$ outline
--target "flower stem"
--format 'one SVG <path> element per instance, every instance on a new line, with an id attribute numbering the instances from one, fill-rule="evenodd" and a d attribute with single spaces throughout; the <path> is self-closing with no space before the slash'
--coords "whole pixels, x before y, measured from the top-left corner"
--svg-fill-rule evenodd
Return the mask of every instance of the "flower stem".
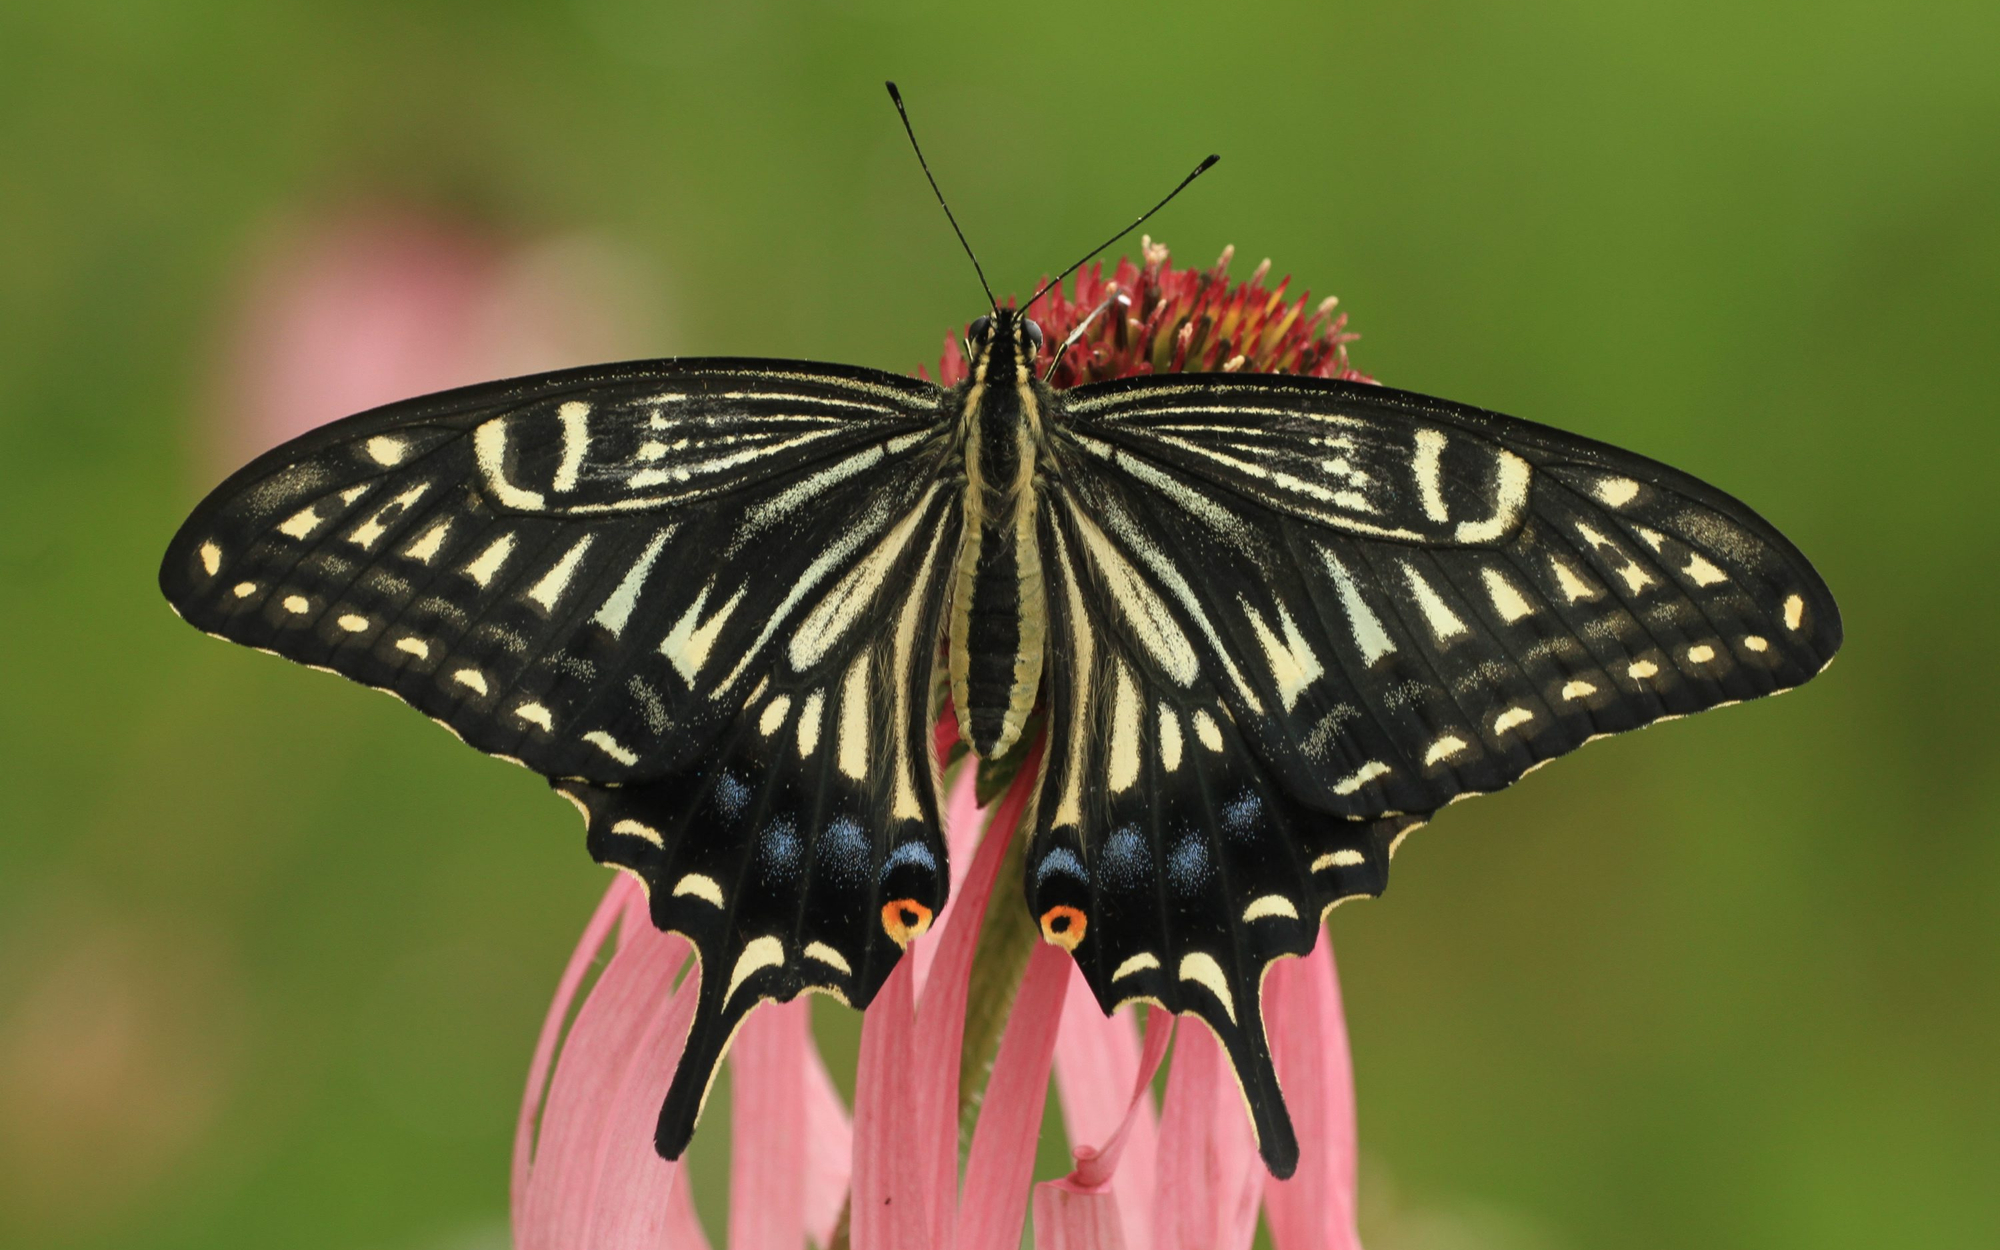
<path id="1" fill-rule="evenodd" d="M 1007 1020 L 1038 936 L 1027 912 L 1013 889 L 995 897 L 984 916 L 972 965 L 962 1046 L 959 1091 L 960 1150 L 969 1142 Z M 1000 870 L 1001 882 L 1019 882 L 1023 876 L 1027 840 L 1015 829 Z"/>

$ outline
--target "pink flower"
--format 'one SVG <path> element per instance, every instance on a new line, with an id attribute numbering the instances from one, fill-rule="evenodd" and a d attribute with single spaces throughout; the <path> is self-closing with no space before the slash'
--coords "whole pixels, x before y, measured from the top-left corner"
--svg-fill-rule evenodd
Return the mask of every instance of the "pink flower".
<path id="1" fill-rule="evenodd" d="M 1355 1131 L 1349 1052 L 1329 939 L 1307 956 L 1274 964 L 1264 985 L 1264 1021 L 1299 1141 L 1301 1166 L 1289 1181 L 1264 1171 L 1238 1086 L 1216 1039 L 1204 1026 L 1179 1029 L 1163 1103 L 1156 1111 L 1151 1084 L 1176 1034 L 1174 1018 L 1154 1007 L 1142 1032 L 1129 1011 L 1106 1019 L 1074 963 L 1059 946 L 1033 941 L 963 1159 L 960 1152 L 961 1056 L 984 923 L 1038 774 L 1038 743 L 989 809 L 976 804 L 976 767 L 961 767 L 947 803 L 946 832 L 954 875 L 949 904 L 880 989 L 865 1015 L 851 1122 L 811 1041 L 804 1002 L 762 1005 L 749 1016 L 730 1052 L 734 1083 L 730 1250 L 795 1250 L 806 1243 L 866 1250 L 1014 1250 L 1031 1211 L 1041 1250 L 1232 1250 L 1249 1247 L 1262 1209 L 1279 1250 L 1355 1250 Z M 520 1250 L 706 1246 L 681 1167 L 654 1154 L 650 1124 L 677 1063 L 699 988 L 685 941 L 653 931 L 641 889 L 624 877 L 608 891 L 564 974 L 539 1041 L 519 1122 L 513 1168 L 513 1225 Z M 1048 358 L 1082 325 L 1054 375 L 1059 387 L 1158 370 L 1243 369 L 1369 380 L 1347 363 L 1345 317 L 1263 287 L 1268 261 L 1245 284 L 1228 283 L 1229 252 L 1210 270 L 1172 269 L 1166 248 L 1145 241 L 1143 268 L 1123 260 L 1108 281 L 1096 265 L 1079 273 L 1073 294 L 1051 290 L 1032 312 L 1045 330 Z M 1052 1067 L 1076 1163 L 1068 1176 L 1034 1185 L 1032 1171 Z M 563 1025 L 594 960 L 607 945 L 613 953 L 565 1035 Z M 947 383 L 965 376 L 959 345 L 949 341 L 939 370 Z M 958 736 L 948 708 L 934 744 L 942 760 Z"/>
<path id="2" fill-rule="evenodd" d="M 230 349 L 225 404 L 234 416 L 215 452 L 231 466 L 326 421 L 416 394 L 599 359 L 616 359 L 648 348 L 640 302 L 622 275 L 632 270 L 629 260 L 588 239 L 503 240 L 475 227 L 393 208 L 375 208 L 280 231 L 251 268 Z"/>
<path id="3" fill-rule="evenodd" d="M 1227 272 L 1235 251 L 1228 247 L 1210 269 L 1172 269 L 1168 248 L 1147 238 L 1142 241 L 1143 267 L 1122 257 L 1107 281 L 1099 263 L 1086 266 L 1076 276 L 1072 297 L 1054 288 L 1027 311 L 1045 331 L 1045 348 L 1038 367 L 1043 372 L 1080 323 L 1096 314 L 1080 340 L 1066 352 L 1050 381 L 1057 388 L 1151 373 L 1205 371 L 1283 373 L 1364 381 L 1374 380 L 1351 367 L 1345 346 L 1359 337 L 1346 329 L 1346 314 L 1335 312 L 1339 301 L 1329 296 L 1307 314 L 1308 293 L 1287 302 L 1288 277 L 1271 290 L 1263 285 L 1272 263 L 1263 260 L 1246 282 L 1231 285 Z M 941 381 L 950 386 L 967 376 L 961 339 L 948 336 L 939 367 Z"/>

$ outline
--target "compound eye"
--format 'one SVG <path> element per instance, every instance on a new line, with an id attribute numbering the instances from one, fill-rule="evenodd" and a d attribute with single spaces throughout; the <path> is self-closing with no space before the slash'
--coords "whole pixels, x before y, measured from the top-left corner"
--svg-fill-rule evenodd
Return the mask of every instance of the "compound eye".
<path id="1" fill-rule="evenodd" d="M 984 340 L 987 336 L 992 320 L 991 315 L 985 315 L 976 319 L 971 325 L 969 332 L 969 338 L 976 341 Z"/>
<path id="2" fill-rule="evenodd" d="M 1044 343 L 1044 334 L 1038 324 L 1032 320 L 1024 320 L 1025 332 L 1037 353 L 1043 349 Z"/>

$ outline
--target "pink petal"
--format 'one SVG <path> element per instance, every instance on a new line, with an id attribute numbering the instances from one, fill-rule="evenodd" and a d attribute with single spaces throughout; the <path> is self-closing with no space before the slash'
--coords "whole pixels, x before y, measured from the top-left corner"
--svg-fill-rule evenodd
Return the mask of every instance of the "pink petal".
<path id="1" fill-rule="evenodd" d="M 1152 1244 L 1157 1124 L 1149 1085 L 1173 1028 L 1172 1015 L 1156 1010 L 1146 1037 L 1152 1064 L 1141 1067 L 1141 1044 L 1134 1015 L 1126 1011 L 1105 1018 L 1079 969 L 1073 973 L 1064 1005 L 1054 1065 L 1069 1141 L 1095 1149 L 1089 1167 L 1110 1176 L 1125 1216 L 1126 1245 L 1148 1249 Z M 1104 1154 L 1122 1125 L 1125 1152 L 1122 1164 Z"/>
<path id="2" fill-rule="evenodd" d="M 1084 1140 L 1072 1148 L 1078 1166 L 1067 1177 L 1035 1187 L 1035 1224 L 1038 1250 L 1088 1250 L 1093 1247 L 1151 1249 L 1152 1237 L 1154 1144 L 1150 1087 L 1174 1031 L 1174 1016 L 1154 1006 L 1149 1013 L 1143 1054 L 1135 1056 L 1128 1068 L 1123 1065 L 1125 1094 L 1123 1114 L 1097 1147 Z M 1147 1134 L 1138 1150 L 1126 1153 L 1142 1123 Z M 1093 998 L 1089 1001 L 1089 1024 L 1111 1023 L 1097 1013 Z M 1135 1165 L 1143 1163 L 1144 1186 L 1130 1182 Z M 1067 1013 L 1063 1028 L 1067 1035 L 1080 1028 Z M 1087 1114 L 1099 1114 L 1102 1100 L 1092 1097 Z M 1072 982 L 1070 1004 L 1074 1005 L 1080 974 Z M 1112 1034 L 1132 1041 L 1129 1026 Z M 1103 1079 L 1117 1079 L 1106 1066 Z M 1121 1160 L 1130 1157 L 1131 1163 L 1121 1170 Z"/>
<path id="3" fill-rule="evenodd" d="M 1247 1250 L 1254 1235 L 1263 1168 L 1240 1091 L 1215 1035 L 1204 1025 L 1179 1032 L 1159 1127 L 1157 1245 L 1162 1250 Z"/>
<path id="4" fill-rule="evenodd" d="M 958 1170 L 957 1091 L 968 981 L 978 933 L 1009 840 L 1013 837 L 1039 776 L 1039 745 L 1030 752 L 1017 779 L 999 803 L 945 922 L 920 1007 L 914 1003 L 914 959 L 901 961 L 864 1017 L 855 1117 L 854 1192 L 851 1234 L 854 1250 L 948 1250 L 952 1242 Z"/>
<path id="5" fill-rule="evenodd" d="M 1113 1181 L 1127 1146 L 1132 1143 L 1135 1128 L 1142 1123 L 1151 1124 L 1150 1088 L 1176 1029 L 1173 1015 L 1156 1006 L 1149 1009 L 1144 1049 L 1135 1075 L 1126 1114 L 1102 1146 L 1079 1145 L 1072 1151 L 1078 1163 L 1070 1179 L 1085 1187 L 1101 1187 Z M 1138 1200 L 1151 1203 L 1155 1192 L 1149 1186 L 1135 1195 Z M 1148 1159 L 1149 1175 L 1156 1160 Z"/>
<path id="6" fill-rule="evenodd" d="M 528 1083 L 518 1117 L 511 1167 L 511 1217 L 517 1229 L 522 1223 L 535 1136 L 555 1052 L 577 991 L 632 896 L 644 896 L 636 881 L 620 873 L 596 908 L 559 981 L 555 996 L 547 1013 L 530 1066 Z"/>
<path id="7" fill-rule="evenodd" d="M 1020 1244 L 1050 1071 L 1062 1015 L 1061 1003 L 1076 965 L 1065 950 L 1046 943 L 1037 943 L 1010 1013 L 981 1108 L 969 1154 L 957 1224 L 959 1250 L 1015 1250 Z"/>
<path id="8" fill-rule="evenodd" d="M 934 925 L 935 931 L 942 932 L 960 901 L 964 881 L 974 859 L 983 823 L 977 802 L 976 762 L 968 758 L 961 768 L 946 799 L 945 808 L 945 834 L 950 872 L 950 894 Z M 915 993 L 921 999 L 931 966 L 939 948 L 939 943 L 918 941 L 908 954 L 915 964 Z"/>
<path id="9" fill-rule="evenodd" d="M 929 1175 L 917 1168 L 911 1151 L 911 1053 L 915 1025 L 913 961 L 903 959 L 888 977 L 864 1015 L 857 1071 L 854 1116 L 850 1240 L 853 1250 L 925 1250 L 929 1228 Z"/>
<path id="10" fill-rule="evenodd" d="M 681 1168 L 660 1159 L 652 1150 L 650 1128 L 678 1057 L 695 1005 L 698 978 L 691 976 L 672 994 L 667 992 L 692 951 L 683 939 L 653 930 L 629 892 L 622 897 L 620 945 L 577 1015 L 557 1061 L 514 1228 L 520 1250 L 562 1250 L 579 1245 L 608 1250 L 666 1245 L 707 1246 L 686 1196 L 676 1194 Z"/>
<path id="11" fill-rule="evenodd" d="M 807 1056 L 805 1126 L 807 1139 L 805 1193 L 806 1230 L 814 1242 L 823 1248 L 830 1244 L 841 1213 L 847 1208 L 852 1160 L 853 1134 L 847 1111 L 816 1047 L 810 1048 Z"/>
<path id="12" fill-rule="evenodd" d="M 809 1135 L 801 1132 L 798 1117 L 806 1098 L 809 1043 L 809 1003 L 802 998 L 788 1003 L 763 1003 L 754 1008 L 737 1032 L 729 1052 L 733 1083 L 728 1247 L 732 1250 L 798 1250 L 805 1236 L 806 1161 Z"/>
<path id="13" fill-rule="evenodd" d="M 1124 1011 L 1105 1017 L 1079 968 L 1071 977 L 1063 1005 L 1055 1066 L 1066 1130 L 1072 1143 L 1102 1144 L 1116 1129 L 1130 1107 L 1133 1078 L 1139 1067 L 1141 1044 L 1135 1017 Z"/>
<path id="14" fill-rule="evenodd" d="M 1360 1250 L 1356 1224 L 1356 1131 L 1350 1055 L 1330 935 L 1323 931 L 1314 951 L 1306 958 L 1283 960 L 1272 966 L 1265 981 L 1264 1004 L 1273 1057 L 1300 1142 L 1300 1168 L 1289 1181 L 1265 1176 L 1265 1205 L 1274 1243 L 1278 1250 Z"/>
<path id="15" fill-rule="evenodd" d="M 940 938 L 936 960 L 918 1011 L 909 1080 L 913 1096 L 913 1165 L 928 1172 L 927 1192 L 935 1197 L 929 1209 L 932 1247 L 950 1247 L 958 1172 L 958 1092 L 960 1060 L 970 973 L 984 914 L 1006 852 L 1039 781 L 1040 744 L 1030 748 L 1018 776 L 997 805 L 967 873 L 954 910 Z"/>
<path id="16" fill-rule="evenodd" d="M 1035 1250 L 1124 1250 L 1130 1245 L 1139 1250 L 1137 1242 L 1128 1243 L 1124 1237 L 1118 1196 L 1110 1189 L 1087 1190 L 1075 1189 L 1056 1182 L 1037 1185 L 1033 1191 Z"/>
<path id="17" fill-rule="evenodd" d="M 236 344 L 239 356 L 231 371 L 243 420 L 228 453 L 257 452 L 324 422 L 410 395 L 483 380 L 471 367 L 474 328 L 498 261 L 498 248 L 471 229 L 401 213 L 384 213 L 319 224 L 280 245 L 255 277 Z"/>
<path id="18" fill-rule="evenodd" d="M 452 386 L 622 356 L 644 343 L 642 306 L 654 298 L 627 281 L 630 261 L 586 240 L 547 240 L 524 247 L 468 223 L 393 209 L 357 212 L 285 231 L 253 266 L 226 368 L 231 422 L 220 432 L 228 444 L 215 449 L 232 463 L 324 422 L 386 402 Z"/>

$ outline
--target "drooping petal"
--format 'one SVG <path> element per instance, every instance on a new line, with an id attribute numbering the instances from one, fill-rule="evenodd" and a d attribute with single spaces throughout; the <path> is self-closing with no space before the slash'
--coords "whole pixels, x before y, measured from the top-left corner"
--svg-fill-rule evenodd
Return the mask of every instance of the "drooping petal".
<path id="1" fill-rule="evenodd" d="M 1173 1014 L 1153 1006 L 1149 1011 L 1143 1052 L 1134 1078 L 1126 1115 L 1102 1146 L 1082 1145 L 1074 1151 L 1078 1165 L 1072 1175 L 1080 1185 L 1100 1187 L 1111 1182 L 1128 1150 L 1135 1150 L 1135 1131 L 1138 1125 L 1151 1119 L 1151 1086 L 1176 1029 Z M 1151 1188 L 1139 1192 L 1149 1203 L 1155 1195 Z"/>
<path id="2" fill-rule="evenodd" d="M 1300 1168 L 1289 1181 L 1264 1177 L 1265 1208 L 1277 1250 L 1361 1250 L 1356 1225 L 1356 1130 L 1350 1054 L 1330 935 L 1323 930 L 1318 943 L 1307 958 L 1281 960 L 1271 967 L 1265 983 L 1265 1015 L 1273 1057 L 1300 1142 Z"/>
<path id="3" fill-rule="evenodd" d="M 517 1229 L 523 1226 L 531 1162 L 534 1156 L 536 1132 L 557 1048 L 579 988 L 633 896 L 644 897 L 637 881 L 620 873 L 599 903 L 562 975 L 539 1036 L 529 1070 L 527 1086 L 517 1120 L 512 1157 L 510 1185 L 511 1220 Z"/>
<path id="4" fill-rule="evenodd" d="M 958 1097 L 961 1055 L 970 973 L 981 927 L 1008 846 L 1037 787 L 1041 746 L 1032 746 L 1015 781 L 997 805 L 965 878 L 956 906 L 938 941 L 938 953 L 918 1009 L 911 1078 L 917 1129 L 910 1139 L 918 1145 L 917 1167 L 928 1167 L 932 1248 L 950 1247 L 958 1173 Z"/>
<path id="5" fill-rule="evenodd" d="M 829 1247 L 840 1216 L 847 1206 L 852 1163 L 853 1133 L 847 1111 L 815 1045 L 807 1053 L 805 1128 L 807 1140 L 805 1194 L 806 1231 L 817 1246 Z"/>
<path id="6" fill-rule="evenodd" d="M 1102 1013 L 1079 968 L 1069 980 L 1062 1008 L 1059 1038 L 1054 1062 L 1066 1130 L 1071 1142 L 1099 1144 L 1110 1138 L 1129 1108 L 1132 1080 L 1139 1067 L 1141 1043 L 1135 1018 L 1123 1011 L 1106 1018 Z"/>
<path id="7" fill-rule="evenodd" d="M 1074 970 L 1065 1000 L 1055 1059 L 1056 1074 L 1069 1141 L 1095 1149 L 1088 1166 L 1109 1173 L 1124 1216 L 1124 1243 L 1136 1250 L 1152 1246 L 1157 1121 L 1149 1086 L 1160 1055 L 1153 1055 L 1151 1068 L 1142 1068 L 1141 1043 L 1134 1015 L 1122 1011 L 1108 1018 L 1103 1015 L 1080 970 Z M 1163 1053 L 1173 1028 L 1171 1015 L 1155 1010 L 1146 1038 L 1147 1050 Z M 1123 1163 L 1105 1159 L 1104 1152 L 1123 1126 Z M 1134 1088 L 1142 1069 L 1146 1078 Z"/>
<path id="8" fill-rule="evenodd" d="M 1013 1250 L 1020 1245 L 1051 1066 L 1062 1016 L 1061 1006 L 1075 963 L 1061 948 L 1038 942 L 1015 1000 L 985 1094 L 969 1154 L 957 1224 L 959 1250 Z"/>
<path id="9" fill-rule="evenodd" d="M 706 1247 L 708 1243 L 680 1187 L 681 1166 L 661 1160 L 651 1148 L 649 1127 L 680 1054 L 696 1000 L 699 975 L 690 975 L 672 995 L 661 994 L 692 954 L 684 939 L 654 930 L 629 892 L 620 909 L 620 944 L 575 1019 L 557 1059 L 518 1210 L 515 1235 L 520 1250 L 562 1250 L 583 1244 L 598 1250 L 635 1250 L 663 1245 Z"/>
<path id="10" fill-rule="evenodd" d="M 810 1026 L 808 1001 L 802 998 L 786 1003 L 762 1003 L 751 1011 L 732 1042 L 729 1059 L 733 1080 L 728 1250 L 798 1250 L 806 1234 L 805 1204 L 809 1134 L 800 1132 L 799 1113 L 806 1100 Z"/>
<path id="11" fill-rule="evenodd" d="M 1154 1150 L 1151 1085 L 1174 1031 L 1174 1016 L 1155 1006 L 1149 1012 L 1143 1053 L 1135 1056 L 1129 1067 L 1119 1064 L 1127 1091 L 1122 1115 L 1097 1146 L 1071 1132 L 1076 1167 L 1067 1177 L 1036 1186 L 1035 1211 L 1037 1250 L 1150 1250 L 1153 1244 Z M 1090 1015 L 1097 1023 L 1107 1023 L 1090 999 Z M 1129 1181 L 1136 1168 L 1146 1181 L 1143 1187 Z M 1065 1034 L 1077 1027 L 1069 1017 L 1063 1023 Z M 1092 1098 L 1093 1108 L 1086 1114 L 1097 1115 L 1101 1099 Z M 1071 1005 L 1081 979 L 1071 983 Z M 1136 1131 L 1143 1123 L 1148 1134 L 1141 1140 Z M 1107 1064 L 1104 1079 L 1115 1080 Z M 1121 1033 L 1130 1039 L 1129 1026 Z"/>
<path id="12" fill-rule="evenodd" d="M 1247 1250 L 1254 1236 L 1263 1170 L 1242 1096 L 1215 1035 L 1204 1026 L 1181 1029 L 1170 1070 L 1159 1130 L 1156 1246 L 1161 1250 Z"/>

